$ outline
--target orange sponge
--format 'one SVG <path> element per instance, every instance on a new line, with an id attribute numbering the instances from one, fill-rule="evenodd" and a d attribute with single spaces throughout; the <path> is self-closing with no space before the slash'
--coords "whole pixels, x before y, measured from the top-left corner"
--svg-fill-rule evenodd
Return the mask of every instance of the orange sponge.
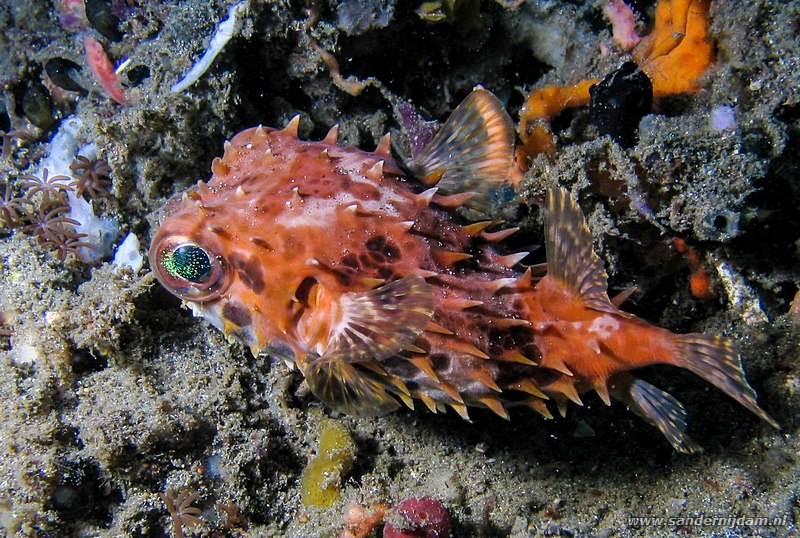
<path id="1" fill-rule="evenodd" d="M 714 58 L 713 44 L 708 32 L 708 20 L 710 0 L 659 0 L 656 9 L 653 31 L 641 40 L 632 53 L 635 60 L 652 81 L 654 98 L 680 93 L 695 92 L 700 88 L 698 81 Z M 556 141 L 548 126 L 552 118 L 567 108 L 586 105 L 589 101 L 589 89 L 598 80 L 588 79 L 571 86 L 550 86 L 533 91 L 524 104 L 520 114 L 519 133 L 522 143 L 517 150 L 517 162 L 523 170 L 527 169 L 529 158 L 540 154 L 555 155 Z"/>
<path id="2" fill-rule="evenodd" d="M 708 20 L 710 0 L 660 0 L 656 7 L 654 30 L 640 42 L 633 52 L 633 57 L 653 82 L 653 93 L 655 98 L 679 93 L 696 92 L 701 88 L 698 82 L 714 58 L 714 50 L 712 41 L 708 33 Z"/>

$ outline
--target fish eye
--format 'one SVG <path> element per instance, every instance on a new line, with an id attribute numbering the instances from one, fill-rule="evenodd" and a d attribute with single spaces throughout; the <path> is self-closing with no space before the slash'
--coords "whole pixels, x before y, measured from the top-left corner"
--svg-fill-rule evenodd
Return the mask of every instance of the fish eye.
<path id="1" fill-rule="evenodd" d="M 155 256 L 154 263 L 157 277 L 171 292 L 182 298 L 197 301 L 210 299 L 217 296 L 221 291 L 221 281 L 224 274 L 222 263 L 220 258 L 201 246 L 188 240 L 179 241 L 173 240 L 164 241 L 154 252 Z"/>
<path id="2" fill-rule="evenodd" d="M 210 257 L 206 251 L 196 245 L 179 245 L 175 250 L 165 252 L 161 260 L 162 267 L 172 276 L 176 278 L 182 278 L 190 282 L 198 284 L 204 284 L 212 272 L 212 265 Z"/>

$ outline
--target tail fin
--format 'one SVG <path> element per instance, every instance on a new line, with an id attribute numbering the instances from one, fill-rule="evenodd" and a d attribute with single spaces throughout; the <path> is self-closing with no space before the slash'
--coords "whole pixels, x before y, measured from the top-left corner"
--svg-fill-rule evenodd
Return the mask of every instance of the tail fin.
<path id="1" fill-rule="evenodd" d="M 737 401 L 743 406 L 775 428 L 779 428 L 778 423 L 756 404 L 756 393 L 746 380 L 740 358 L 731 341 L 725 337 L 700 334 L 687 334 L 685 335 L 676 335 L 678 352 L 677 365 L 686 368 L 715 386 Z"/>

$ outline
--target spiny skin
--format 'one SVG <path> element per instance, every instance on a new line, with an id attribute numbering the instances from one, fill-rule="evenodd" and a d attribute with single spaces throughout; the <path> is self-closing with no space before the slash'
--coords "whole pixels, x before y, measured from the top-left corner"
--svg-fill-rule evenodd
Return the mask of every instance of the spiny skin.
<path id="1" fill-rule="evenodd" d="M 327 327 L 336 322 L 329 304 L 344 293 L 376 288 L 372 279 L 391 281 L 407 275 L 434 273 L 426 279 L 433 285 L 436 304 L 431 321 L 444 329 L 427 330 L 412 344 L 426 353 L 406 350 L 380 365 L 438 403 L 478 404 L 480 398 L 495 397 L 498 391 L 486 385 L 485 378 L 508 385 L 525 378 L 549 379 L 559 374 L 500 358 L 513 350 L 535 361 L 538 357 L 529 323 L 524 319 L 525 302 L 513 287 L 495 294 L 482 286 L 500 278 L 519 278 L 523 274 L 500 264 L 496 253 L 478 236 L 473 238 L 444 211 L 436 207 L 436 195 L 429 205 L 414 192 L 416 185 L 408 181 L 390 155 L 339 147 L 335 143 L 299 141 L 293 134 L 262 128 L 260 137 L 254 128 L 233 137 L 222 158 L 213 162 L 214 178 L 172 204 L 152 244 L 176 237 L 201 246 L 224 260 L 223 292 L 212 301 L 190 303 L 213 324 L 259 351 L 266 345 L 291 348 L 294 360 L 301 362 L 308 353 L 325 353 Z M 473 258 L 448 264 L 446 252 L 471 253 Z M 384 167 L 377 180 L 365 175 L 381 161 Z M 308 304 L 308 295 L 317 284 L 320 296 L 313 307 Z M 415 365 L 429 363 L 439 381 Z M 481 301 L 483 305 L 469 308 L 458 306 L 463 301 Z"/>
<path id="2" fill-rule="evenodd" d="M 422 181 L 431 185 L 445 176 L 450 193 L 441 196 L 405 174 L 390 155 L 387 137 L 373 153 L 336 146 L 336 128 L 322 141 L 299 141 L 296 120 L 283 130 L 258 127 L 241 132 L 226 144 L 224 155 L 212 163 L 213 177 L 170 201 L 151 246 L 150 260 L 161 283 L 224 333 L 249 345 L 254 353 L 270 353 L 298 366 L 316 397 L 340 411 L 363 416 L 387 413 L 418 398 L 435 413 L 450 406 L 467 420 L 467 406 L 484 406 L 506 419 L 508 405 L 526 405 L 550 419 L 549 399 L 563 415 L 567 400 L 581 404 L 579 393 L 594 390 L 608 405 L 612 396 L 660 429 L 678 451 L 693 452 L 700 449 L 686 434 L 685 410 L 673 397 L 627 372 L 650 364 L 671 364 L 688 369 L 712 383 L 770 424 L 777 424 L 758 406 L 730 341 L 721 337 L 673 334 L 622 311 L 608 300 L 604 265 L 592 250 L 591 237 L 579 207 L 562 188 L 549 190 L 545 210 L 547 275 L 539 279 L 517 267 L 524 255 L 501 256 L 489 245 L 511 231 L 487 230 L 488 223 L 459 224 L 448 209 L 469 199 L 471 194 L 458 191 L 458 176 L 473 189 L 493 170 L 505 178 L 505 165 L 513 162 L 510 120 L 498 121 L 502 106 L 486 90 L 476 90 L 452 116 L 459 120 L 443 128 L 443 139 L 458 139 L 453 148 L 434 140 L 435 154 L 418 162 Z M 448 164 L 442 155 L 456 155 L 444 174 L 424 162 Z M 482 140 L 477 150 L 464 149 L 468 140 Z"/>

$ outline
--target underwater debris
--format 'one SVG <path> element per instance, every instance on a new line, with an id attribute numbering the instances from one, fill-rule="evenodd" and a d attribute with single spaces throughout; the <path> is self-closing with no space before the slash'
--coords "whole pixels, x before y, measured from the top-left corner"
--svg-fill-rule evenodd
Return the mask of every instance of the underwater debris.
<path id="1" fill-rule="evenodd" d="M 731 106 L 719 105 L 711 109 L 709 116 L 709 126 L 712 131 L 719 132 L 735 129 L 737 124 L 735 108 Z"/>
<path id="2" fill-rule="evenodd" d="M 371 535 L 374 528 L 383 521 L 384 516 L 389 507 L 384 503 L 372 503 L 368 508 L 355 503 L 349 503 L 344 510 L 343 518 L 344 528 L 337 537 L 340 538 L 366 538 Z"/>
<path id="3" fill-rule="evenodd" d="M 28 85 L 23 94 L 22 99 L 22 111 L 24 115 L 32 124 L 41 129 L 47 130 L 55 124 L 56 118 L 52 100 L 48 91 L 41 82 L 33 82 Z"/>
<path id="4" fill-rule="evenodd" d="M 54 3 L 59 15 L 59 22 L 63 28 L 69 32 L 76 32 L 84 30 L 88 28 L 88 20 L 86 14 L 84 0 L 55 0 Z"/>
<path id="5" fill-rule="evenodd" d="M 443 538 L 451 536 L 451 523 L 449 513 L 441 501 L 428 497 L 406 499 L 391 510 L 383 532 L 383 538 Z"/>
<path id="6" fill-rule="evenodd" d="M 106 38 L 112 41 L 119 41 L 123 38 L 119 29 L 120 19 L 112 12 L 111 0 L 85 0 L 85 11 L 86 17 L 93 28 L 95 29 Z"/>
<path id="7" fill-rule="evenodd" d="M 395 0 L 346 0 L 338 5 L 336 9 L 337 21 L 337 27 L 348 35 L 360 35 L 372 29 L 387 27 L 392 20 L 395 9 Z"/>
<path id="8" fill-rule="evenodd" d="M 243 1 L 230 7 L 228 13 L 228 18 L 223 21 L 221 21 L 204 54 L 191 68 L 182 79 L 172 85 L 169 90 L 173 93 L 179 93 L 186 89 L 197 81 L 209 68 L 217 56 L 228 42 L 239 30 L 241 26 L 241 19 L 247 7 L 247 2 Z"/>
<path id="9" fill-rule="evenodd" d="M 2 337 L 1 343 L 7 343 L 14 332 L 13 328 L 11 326 L 15 316 L 13 311 L 1 304 L 0 305 L 0 337 Z"/>
<path id="10" fill-rule="evenodd" d="M 700 90 L 699 80 L 714 59 L 714 46 L 708 32 L 710 0 L 660 0 L 656 6 L 653 31 L 641 40 L 632 53 L 634 59 L 646 73 L 653 83 L 653 94 L 655 98 L 682 93 L 694 93 Z"/>
<path id="11" fill-rule="evenodd" d="M 352 96 L 359 96 L 367 86 L 374 84 L 378 84 L 377 80 L 371 77 L 364 80 L 360 80 L 353 76 L 345 78 L 341 75 L 338 62 L 334 55 L 320 46 L 315 40 L 311 39 L 310 41 L 313 49 L 319 54 L 321 59 L 329 71 L 334 84 L 343 91 Z"/>
<path id="12" fill-rule="evenodd" d="M 590 95 L 589 108 L 590 119 L 600 136 L 608 135 L 623 147 L 633 147 L 636 143 L 639 121 L 651 111 L 653 99 L 652 83 L 646 74 L 633 62 L 625 62 L 621 67 L 596 84 L 592 85 L 589 90 Z"/>
<path id="13" fill-rule="evenodd" d="M 762 306 L 760 297 L 740 272 L 735 269 L 730 262 L 712 251 L 708 256 L 716 269 L 718 276 L 726 295 L 730 307 L 736 311 L 744 323 L 748 325 L 756 325 L 770 321 Z"/>
<path id="14" fill-rule="evenodd" d="M 686 261 L 689 265 L 689 270 L 692 274 L 689 278 L 689 289 L 696 298 L 701 299 L 711 299 L 715 296 L 714 291 L 711 287 L 711 278 L 700 260 L 700 256 L 694 248 L 689 246 L 683 239 L 677 237 L 672 240 L 672 245 L 675 249 L 686 257 Z"/>
<path id="15" fill-rule="evenodd" d="M 301 500 L 305 506 L 322 508 L 329 507 L 339 499 L 343 478 L 352 466 L 356 447 L 347 429 L 337 421 L 330 419 L 324 419 L 321 423 L 321 430 L 317 455 L 311 459 L 303 471 L 301 477 Z"/>
<path id="16" fill-rule="evenodd" d="M 247 519 L 243 516 L 239 507 L 232 501 L 224 502 L 217 502 L 215 505 L 216 511 L 224 515 L 224 521 L 221 527 L 225 530 L 242 529 L 246 529 L 247 525 Z"/>
<path id="17" fill-rule="evenodd" d="M 29 214 L 27 219 L 29 223 L 23 226 L 22 231 L 33 234 L 40 246 L 53 250 L 60 261 L 64 261 L 69 253 L 78 253 L 78 249 L 89 246 L 90 244 L 80 241 L 88 235 L 74 231 L 79 222 L 63 215 L 70 209 L 67 205 L 63 205 L 51 208 L 42 203 L 35 212 Z"/>
<path id="18" fill-rule="evenodd" d="M 477 29 L 491 20 L 490 14 L 481 12 L 480 0 L 433 0 L 424 2 L 415 10 L 418 16 L 423 20 L 429 23 L 437 23 L 446 22 L 453 25 L 459 33 L 465 34 Z"/>
<path id="19" fill-rule="evenodd" d="M 622 0 L 607 0 L 603 7 L 603 13 L 611 24 L 613 39 L 625 50 L 630 50 L 640 42 L 641 38 L 636 31 L 636 18 L 630 7 Z"/>
<path id="20" fill-rule="evenodd" d="M 555 137 L 550 130 L 549 125 L 553 118 L 565 109 L 584 105 L 588 103 L 590 95 L 588 90 L 600 80 L 588 79 L 571 86 L 549 86 L 534 91 L 529 95 L 520 112 L 519 128 L 519 135 L 522 143 L 517 149 L 517 162 L 523 169 L 527 168 L 528 158 L 541 154 L 553 156 L 557 147 Z"/>
<path id="21" fill-rule="evenodd" d="M 81 197 L 96 198 L 109 195 L 110 191 L 108 188 L 111 183 L 110 176 L 111 168 L 106 160 L 99 158 L 90 159 L 82 155 L 77 155 L 75 161 L 70 166 L 74 180 L 70 184 L 75 190 L 76 196 Z"/>
<path id="22" fill-rule="evenodd" d="M 97 40 L 90 36 L 84 38 L 84 44 L 86 59 L 91 71 L 96 79 L 109 97 L 119 104 L 124 105 L 130 104 L 113 65 L 102 46 Z"/>
<path id="23" fill-rule="evenodd" d="M 144 264 L 144 258 L 140 250 L 141 245 L 139 239 L 133 232 L 129 232 L 124 239 L 118 246 L 112 261 L 112 265 L 119 267 L 128 267 L 134 274 L 141 270 Z"/>
<path id="24" fill-rule="evenodd" d="M 173 531 L 176 538 L 185 538 L 183 531 L 183 526 L 187 526 L 191 527 L 199 525 L 201 521 L 198 516 L 202 513 L 202 509 L 190 505 L 196 501 L 199 496 L 199 492 L 193 492 L 188 488 L 181 490 L 177 495 L 171 488 L 167 488 L 166 492 L 159 494 L 169 512 L 172 521 Z"/>

